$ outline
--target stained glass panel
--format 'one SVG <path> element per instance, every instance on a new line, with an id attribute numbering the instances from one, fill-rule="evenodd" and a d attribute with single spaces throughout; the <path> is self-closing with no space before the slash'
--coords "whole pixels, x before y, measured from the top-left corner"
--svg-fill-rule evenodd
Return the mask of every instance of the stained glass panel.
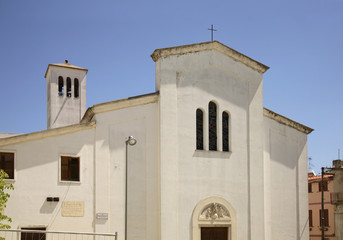
<path id="1" fill-rule="evenodd" d="M 222 117 L 222 133 L 223 151 L 229 151 L 229 114 L 227 112 L 223 112 Z"/>
<path id="2" fill-rule="evenodd" d="M 203 111 L 201 109 L 197 109 L 196 112 L 196 149 L 201 150 L 205 149 L 203 147 Z"/>
<path id="3" fill-rule="evenodd" d="M 210 102 L 209 105 L 209 150 L 217 151 L 217 107 L 215 103 L 214 102 Z"/>

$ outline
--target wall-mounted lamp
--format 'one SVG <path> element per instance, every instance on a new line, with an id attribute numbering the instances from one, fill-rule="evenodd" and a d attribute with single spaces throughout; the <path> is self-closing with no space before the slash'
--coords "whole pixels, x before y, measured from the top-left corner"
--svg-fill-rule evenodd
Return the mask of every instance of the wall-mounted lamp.
<path id="1" fill-rule="evenodd" d="M 136 144 L 137 142 L 137 141 L 133 136 L 129 136 L 127 140 L 126 141 L 126 146 L 128 144 L 132 146 Z"/>

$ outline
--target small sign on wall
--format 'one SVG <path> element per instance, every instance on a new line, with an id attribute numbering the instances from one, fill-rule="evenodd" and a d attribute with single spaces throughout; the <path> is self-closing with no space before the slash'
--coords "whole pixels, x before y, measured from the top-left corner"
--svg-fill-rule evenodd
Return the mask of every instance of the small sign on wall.
<path id="1" fill-rule="evenodd" d="M 108 220 L 108 213 L 97 213 L 96 216 L 97 219 Z"/>
<path id="2" fill-rule="evenodd" d="M 84 202 L 74 201 L 64 201 L 62 205 L 62 216 L 65 217 L 83 217 L 84 215 Z"/>

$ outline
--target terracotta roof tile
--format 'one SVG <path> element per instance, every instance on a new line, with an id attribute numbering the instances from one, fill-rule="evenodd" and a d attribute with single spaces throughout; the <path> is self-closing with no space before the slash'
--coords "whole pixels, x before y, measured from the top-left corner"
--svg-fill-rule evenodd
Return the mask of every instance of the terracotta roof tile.
<path id="1" fill-rule="evenodd" d="M 308 177 L 308 182 L 316 182 L 321 181 L 321 177 L 323 176 L 319 175 L 317 176 Z M 331 180 L 333 179 L 333 175 L 327 174 L 322 177 L 326 180 Z"/>

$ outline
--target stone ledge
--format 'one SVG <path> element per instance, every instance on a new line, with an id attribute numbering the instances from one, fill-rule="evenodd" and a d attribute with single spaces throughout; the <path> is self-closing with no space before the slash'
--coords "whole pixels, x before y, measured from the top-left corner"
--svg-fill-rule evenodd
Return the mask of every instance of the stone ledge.
<path id="1" fill-rule="evenodd" d="M 281 115 L 266 108 L 264 108 L 264 116 L 265 116 L 278 122 L 281 124 L 291 127 L 297 130 L 306 134 L 307 134 L 311 133 L 314 129 L 311 128 L 299 123 Z"/>
<path id="2" fill-rule="evenodd" d="M 16 144 L 28 141 L 32 141 L 41 139 L 49 137 L 67 134 L 76 132 L 84 130 L 91 129 L 96 127 L 96 122 L 94 121 L 82 124 L 76 124 L 68 126 L 57 128 L 50 129 L 42 131 L 25 134 L 22 134 L 17 136 L 5 138 L 0 139 L 0 147 L 10 145 Z"/>
<path id="3" fill-rule="evenodd" d="M 117 110 L 125 108 L 138 106 L 156 102 L 158 101 L 159 92 L 155 92 L 153 93 L 148 94 L 132 97 L 126 98 L 108 102 L 98 104 L 91 106 L 93 107 L 88 108 L 81 121 L 81 123 L 85 123 L 91 121 L 95 114 L 111 111 Z"/>

